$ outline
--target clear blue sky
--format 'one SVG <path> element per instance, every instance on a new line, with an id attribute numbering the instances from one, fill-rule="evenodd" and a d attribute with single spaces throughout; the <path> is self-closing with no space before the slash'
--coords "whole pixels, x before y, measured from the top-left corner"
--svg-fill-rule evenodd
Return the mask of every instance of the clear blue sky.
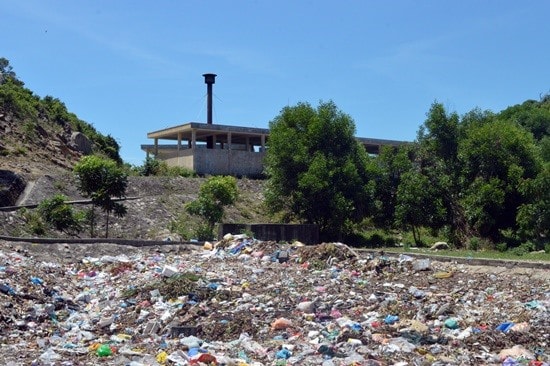
<path id="1" fill-rule="evenodd" d="M 436 100 L 462 115 L 476 107 L 494 112 L 550 92 L 550 1 L 417 0 L 403 1 L 328 1 L 270 0 L 182 1 L 106 0 L 95 1 L 0 0 L 0 56 L 8 59 L 21 80 L 40 97 L 50 95 L 63 101 L 69 110 L 105 134 L 110 134 L 120 142 L 123 160 L 140 166 L 145 157 L 139 145 L 153 142 L 145 137 L 148 132 L 191 121 L 206 122 L 206 88 L 202 74 L 209 72 L 218 74 L 214 88 L 214 123 L 264 128 L 287 105 L 333 100 L 339 108 L 354 119 L 358 136 L 413 141 L 432 103 Z"/>

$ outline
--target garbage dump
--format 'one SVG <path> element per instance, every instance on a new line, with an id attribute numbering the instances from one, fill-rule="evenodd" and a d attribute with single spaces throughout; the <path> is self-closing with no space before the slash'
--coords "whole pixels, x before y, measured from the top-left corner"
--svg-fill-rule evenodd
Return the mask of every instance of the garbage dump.
<path id="1" fill-rule="evenodd" d="M 167 250 L 163 247 L 135 248 L 113 246 L 116 250 L 102 250 L 101 244 L 87 245 L 86 255 L 68 260 L 54 254 L 48 245 L 0 242 L 0 365 L 120 365 L 129 366 L 152 365 L 313 365 L 333 366 L 347 365 L 550 365 L 550 278 L 547 270 L 532 270 L 532 274 L 517 276 L 503 267 L 478 271 L 475 266 L 426 259 L 361 252 L 340 243 L 326 243 L 309 246 L 293 243 L 261 242 L 242 235 L 226 235 L 224 240 L 181 250 Z M 68 244 L 65 249 L 69 254 L 73 249 Z"/>

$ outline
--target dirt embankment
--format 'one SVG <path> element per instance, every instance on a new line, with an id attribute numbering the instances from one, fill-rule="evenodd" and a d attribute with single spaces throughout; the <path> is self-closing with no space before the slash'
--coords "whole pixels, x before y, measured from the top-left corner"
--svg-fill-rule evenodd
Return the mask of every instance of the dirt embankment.
<path id="1" fill-rule="evenodd" d="M 161 177 L 130 177 L 126 195 L 133 198 L 124 202 L 128 213 L 123 217 L 110 217 L 109 237 L 117 238 L 162 240 L 170 237 L 179 241 L 178 232 L 191 234 L 197 223 L 197 218 L 189 216 L 185 211 L 185 204 L 197 198 L 200 185 L 206 180 L 202 178 Z M 240 179 L 238 183 L 239 191 L 239 198 L 236 204 L 226 209 L 225 221 L 234 223 L 251 222 L 270 222 L 263 206 L 263 181 L 244 179 Z M 62 193 L 70 200 L 83 200 L 70 173 L 57 175 L 43 175 L 26 184 L 28 188 L 24 198 L 17 202 L 21 205 L 29 205 L 38 204 L 43 200 Z M 28 223 L 21 211 L 0 212 L 1 231 L 0 235 L 21 236 L 33 236 Z M 97 209 L 98 213 L 98 236 L 105 233 L 105 216 Z M 52 237 L 67 236 L 62 233 L 49 230 L 45 235 Z M 74 206 L 76 210 L 86 210 L 91 206 L 78 204 Z M 79 237 L 89 237 L 87 230 L 83 230 Z"/>

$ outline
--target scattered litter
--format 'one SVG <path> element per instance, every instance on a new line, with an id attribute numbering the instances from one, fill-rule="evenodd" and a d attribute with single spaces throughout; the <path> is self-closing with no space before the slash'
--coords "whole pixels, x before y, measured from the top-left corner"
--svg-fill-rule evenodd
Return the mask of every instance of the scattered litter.
<path id="1" fill-rule="evenodd" d="M 325 243 L 314 246 L 292 243 L 261 242 L 245 235 L 226 234 L 223 240 L 168 254 L 153 248 L 142 248 L 129 253 L 122 252 L 83 258 L 77 261 L 44 262 L 4 244 L 0 244 L 0 363 L 8 365 L 188 365 L 238 365 L 242 366 L 299 365 L 347 366 L 354 365 L 457 365 L 476 364 L 549 366 L 550 334 L 550 290 L 547 278 L 515 277 L 507 272 L 473 272 L 473 267 L 404 255 L 393 257 L 383 253 L 368 254 L 339 243 Z"/>

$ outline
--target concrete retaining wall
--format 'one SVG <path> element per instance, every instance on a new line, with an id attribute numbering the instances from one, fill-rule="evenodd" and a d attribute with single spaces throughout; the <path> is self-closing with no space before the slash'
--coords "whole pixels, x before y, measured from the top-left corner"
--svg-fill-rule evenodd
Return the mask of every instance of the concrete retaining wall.
<path id="1" fill-rule="evenodd" d="M 256 239 L 266 241 L 285 241 L 289 242 L 297 240 L 305 244 L 319 244 L 319 229 L 318 225 L 304 224 L 219 224 L 218 229 L 218 239 L 221 239 L 226 233 L 239 234 L 245 231 L 251 231 Z"/>

